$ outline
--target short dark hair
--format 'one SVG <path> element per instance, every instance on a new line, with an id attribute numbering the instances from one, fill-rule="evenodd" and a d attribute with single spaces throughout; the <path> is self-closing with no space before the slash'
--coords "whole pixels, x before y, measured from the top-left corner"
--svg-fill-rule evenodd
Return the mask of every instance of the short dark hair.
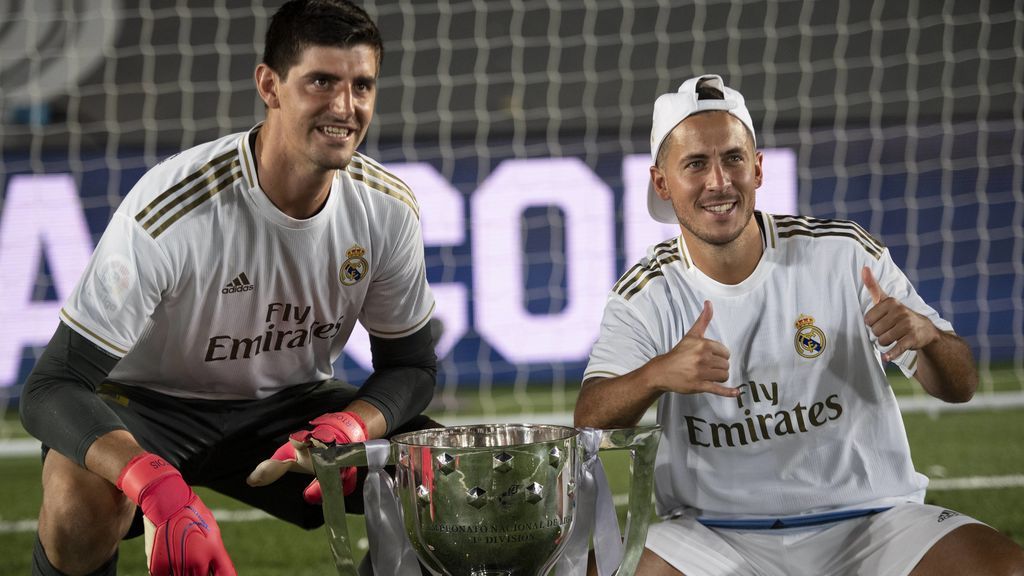
<path id="1" fill-rule="evenodd" d="M 364 44 L 375 48 L 378 58 L 378 69 L 383 56 L 383 43 L 377 26 L 365 11 L 347 0 L 289 0 L 273 15 L 266 33 L 263 62 L 282 77 L 286 77 L 290 68 L 298 62 L 303 51 L 310 46 L 326 46 L 346 48 Z"/>
<path id="2" fill-rule="evenodd" d="M 708 83 L 714 78 L 708 77 L 704 77 L 699 80 L 695 89 L 699 100 L 725 100 L 724 92 Z"/>
<path id="3" fill-rule="evenodd" d="M 724 100 L 725 96 L 723 92 L 717 88 L 708 84 L 711 79 L 710 77 L 706 77 L 699 80 L 695 89 L 697 94 L 698 100 Z M 664 166 L 665 157 L 667 156 L 667 150 L 671 147 L 666 145 L 671 137 L 674 130 L 668 133 L 659 150 L 654 164 L 660 168 Z"/>

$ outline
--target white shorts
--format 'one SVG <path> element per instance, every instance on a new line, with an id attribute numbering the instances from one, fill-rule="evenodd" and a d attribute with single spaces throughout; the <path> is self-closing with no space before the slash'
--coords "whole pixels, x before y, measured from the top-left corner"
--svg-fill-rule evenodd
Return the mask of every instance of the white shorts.
<path id="1" fill-rule="evenodd" d="M 909 503 L 876 514 L 812 527 L 752 530 L 709 528 L 699 524 L 694 517 L 685 516 L 657 523 L 650 527 L 646 546 L 687 576 L 836 576 L 865 575 L 906 576 L 937 541 L 957 527 L 980 521 L 937 506 Z"/>

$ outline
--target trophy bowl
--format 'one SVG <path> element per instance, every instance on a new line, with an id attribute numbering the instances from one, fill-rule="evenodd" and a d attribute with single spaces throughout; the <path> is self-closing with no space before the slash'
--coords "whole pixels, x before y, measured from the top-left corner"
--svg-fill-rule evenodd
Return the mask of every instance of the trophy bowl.
<path id="1" fill-rule="evenodd" d="M 495 424 L 432 429 L 399 435 L 390 439 L 396 454 L 396 482 L 407 534 L 421 561 L 432 571 L 449 576 L 533 576 L 546 573 L 556 559 L 572 526 L 575 508 L 575 487 L 581 461 L 576 442 L 578 431 L 570 427 L 545 425 Z"/>
<path id="2" fill-rule="evenodd" d="M 608 430 L 578 429 L 566 426 L 535 424 L 479 424 L 422 430 L 396 435 L 390 439 L 351 444 L 324 444 L 313 441 L 312 461 L 323 491 L 324 516 L 331 548 L 339 576 L 357 576 L 342 495 L 340 469 L 349 466 L 369 466 L 371 451 L 377 471 L 386 461 L 395 464 L 395 479 L 384 480 L 389 501 L 379 500 L 365 506 L 370 549 L 383 550 L 381 561 L 397 560 L 403 574 L 420 572 L 418 565 L 406 573 L 405 551 L 438 576 L 542 576 L 548 574 L 564 553 L 574 574 L 586 572 L 586 546 L 592 529 L 598 546 L 595 516 L 594 465 L 600 466 L 598 450 L 628 449 L 631 453 L 631 473 L 625 542 L 618 533 L 604 531 L 597 559 L 618 562 L 618 576 L 632 576 L 639 561 L 653 509 L 652 497 L 654 462 L 661 433 L 658 426 Z M 382 540 L 371 538 L 370 523 L 384 530 Z M 606 495 L 605 511 L 615 516 L 610 493 Z M 615 554 L 601 553 L 614 547 L 621 549 Z"/>

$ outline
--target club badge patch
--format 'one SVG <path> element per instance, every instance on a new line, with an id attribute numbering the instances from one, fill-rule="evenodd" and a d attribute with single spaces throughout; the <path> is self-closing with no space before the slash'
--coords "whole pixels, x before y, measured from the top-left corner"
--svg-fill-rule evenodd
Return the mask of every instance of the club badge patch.
<path id="1" fill-rule="evenodd" d="M 365 249 L 356 244 L 351 247 L 346 253 L 348 258 L 342 263 L 339 273 L 339 279 L 342 284 L 346 286 L 351 286 L 362 280 L 366 275 L 368 271 L 369 265 L 365 257 Z"/>
<path id="2" fill-rule="evenodd" d="M 795 324 L 796 330 L 794 343 L 796 351 L 800 356 L 807 358 L 815 358 L 822 354 L 826 346 L 826 335 L 821 329 L 814 325 L 814 318 L 810 316 L 801 314 Z"/>

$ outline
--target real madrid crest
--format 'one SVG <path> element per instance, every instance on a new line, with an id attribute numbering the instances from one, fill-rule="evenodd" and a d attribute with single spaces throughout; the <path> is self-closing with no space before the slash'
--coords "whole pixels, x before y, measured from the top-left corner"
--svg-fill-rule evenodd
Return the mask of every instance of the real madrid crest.
<path id="1" fill-rule="evenodd" d="M 354 245 L 346 252 L 347 258 L 342 264 L 339 273 L 339 279 L 342 284 L 348 286 L 352 286 L 362 280 L 368 272 L 369 265 L 367 261 L 364 257 L 366 250 L 357 244 Z"/>
<path id="2" fill-rule="evenodd" d="M 822 354 L 826 346 L 826 338 L 825 334 L 821 329 L 814 325 L 814 318 L 810 316 L 801 314 L 795 324 L 797 330 L 794 341 L 795 349 L 800 356 L 807 358 L 814 358 Z"/>

